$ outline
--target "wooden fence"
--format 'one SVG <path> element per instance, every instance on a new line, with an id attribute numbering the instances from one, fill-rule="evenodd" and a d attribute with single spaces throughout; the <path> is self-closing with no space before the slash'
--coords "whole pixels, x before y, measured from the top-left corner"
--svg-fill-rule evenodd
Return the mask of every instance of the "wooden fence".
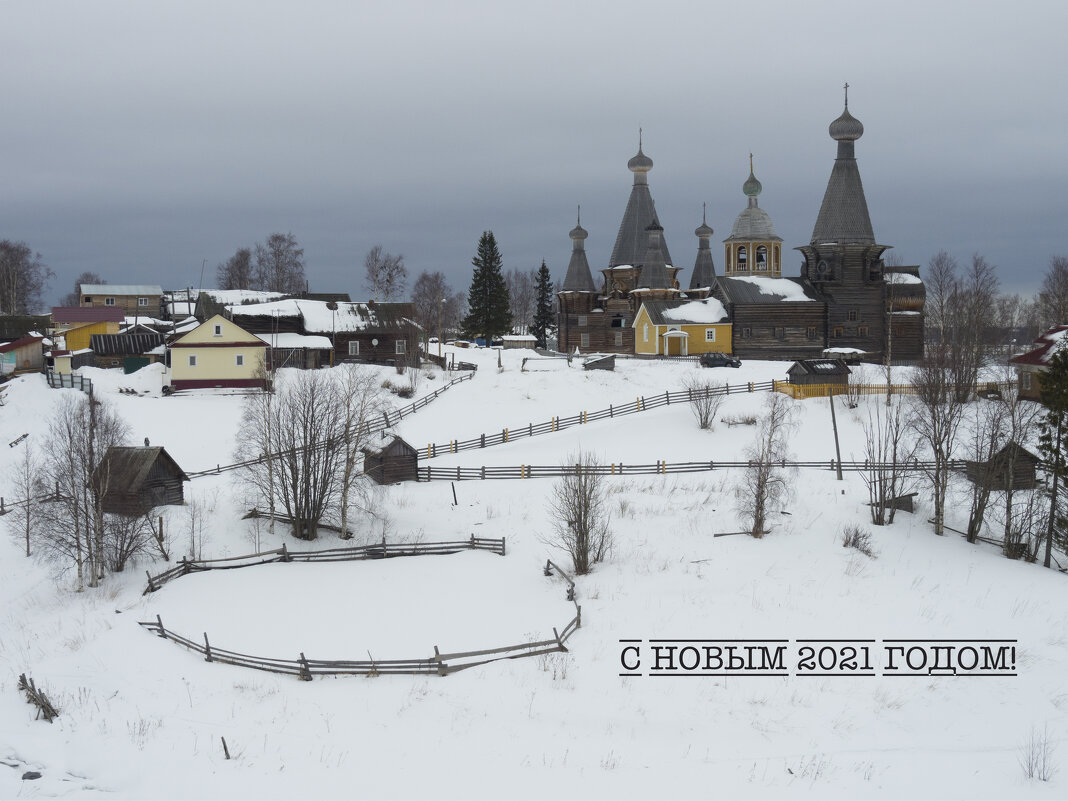
<path id="1" fill-rule="evenodd" d="M 554 627 L 552 638 L 479 650 L 456 652 L 442 652 L 438 646 L 433 646 L 433 655 L 424 658 L 379 660 L 370 655 L 368 660 L 325 660 L 309 658 L 302 652 L 294 659 L 254 656 L 220 648 L 211 644 L 207 633 L 203 632 L 203 644 L 166 628 L 158 614 L 155 621 L 143 621 L 138 624 L 162 638 L 170 640 L 204 656 L 206 661 L 295 676 L 308 682 L 316 675 L 352 675 L 375 676 L 393 674 L 433 674 L 442 676 L 499 660 L 521 658 L 568 651 L 565 643 L 581 625 L 581 607 L 574 599 L 574 583 L 561 569 L 557 569 L 569 584 L 568 599 L 574 606 L 575 614 L 561 630 Z M 232 566 L 241 567 L 279 560 L 265 560 Z M 499 542 L 502 555 L 505 542 L 501 539 L 485 542 Z M 255 558 L 263 554 L 254 554 L 234 559 Z M 545 569 L 545 576 L 552 576 L 548 562 Z"/>
<path id="2" fill-rule="evenodd" d="M 404 418 L 424 408 L 453 386 L 473 378 L 474 373 L 466 373 L 455 378 L 433 392 L 403 407 L 382 413 L 382 418 L 366 422 L 360 431 L 365 435 L 372 435 L 391 428 Z M 294 451 L 286 450 L 257 458 L 198 471 L 186 471 L 190 479 L 231 471 L 263 463 L 269 459 L 279 459 L 290 455 Z M 329 444 L 329 439 L 314 444 L 311 448 L 321 448 Z M 296 453 L 304 452 L 305 448 L 297 448 Z"/>
<path id="3" fill-rule="evenodd" d="M 92 392 L 92 380 L 77 374 L 62 374 L 51 371 L 46 371 L 45 374 L 48 385 L 52 388 L 71 388 L 78 389 L 91 394 Z"/>
<path id="4" fill-rule="evenodd" d="M 420 466 L 418 470 L 419 481 L 445 480 L 449 481 L 480 480 L 527 479 L 576 475 L 584 471 L 598 475 L 611 476 L 661 475 L 712 471 L 726 469 L 745 468 L 755 465 L 753 461 L 710 461 L 696 462 L 675 462 L 659 461 L 649 464 L 634 464 L 612 463 L 589 466 L 553 465 L 542 466 L 536 465 L 463 467 L 442 467 Z M 935 462 L 914 460 L 898 464 L 863 461 L 841 461 L 842 471 L 860 472 L 894 468 L 902 472 L 921 472 L 933 470 Z M 777 460 L 775 465 L 783 468 L 837 470 L 840 463 L 833 459 L 825 461 L 803 461 Z M 954 470 L 965 470 L 965 460 L 951 460 L 947 465 Z"/>
<path id="5" fill-rule="evenodd" d="M 774 390 L 788 395 L 797 400 L 820 397 L 827 397 L 832 394 L 837 397 L 843 397 L 865 395 L 887 395 L 887 384 L 860 384 L 838 385 L 825 384 L 811 385 L 799 385 L 775 381 Z M 1009 382 L 983 382 L 969 387 L 973 393 L 997 392 L 1004 390 L 1012 386 Z M 917 395 L 917 389 L 913 384 L 890 384 L 890 395 Z"/>
<path id="6" fill-rule="evenodd" d="M 59 716 L 59 712 L 49 700 L 43 691 L 38 690 L 32 678 L 28 678 L 25 673 L 19 675 L 18 689 L 26 694 L 27 702 L 35 705 L 38 709 L 36 719 L 43 717 L 49 723 L 53 722 L 54 718 Z"/>
<path id="7" fill-rule="evenodd" d="M 272 563 L 360 561 L 364 560 L 426 555 L 445 555 L 467 550 L 484 550 L 504 556 L 506 552 L 506 539 L 477 538 L 473 535 L 467 540 L 445 542 L 396 544 L 383 542 L 372 545 L 330 549 L 315 551 L 290 551 L 285 543 L 281 548 L 252 554 L 208 560 L 190 560 L 183 558 L 175 567 L 154 576 L 146 573 L 148 582 L 143 594 L 157 591 L 165 584 L 182 576 L 197 572 L 243 568 Z"/>
<path id="8" fill-rule="evenodd" d="M 454 440 L 444 443 L 431 443 L 420 449 L 420 458 L 428 459 L 447 454 L 467 450 L 495 446 L 521 439 L 554 432 L 600 420 L 615 418 L 673 404 L 687 403 L 696 396 L 693 390 L 682 390 L 673 392 L 667 391 L 655 395 L 638 397 L 634 400 L 595 411 L 583 411 L 569 417 L 555 417 L 540 423 L 530 423 L 509 428 L 490 434 L 483 434 L 467 440 Z M 757 383 L 751 382 L 732 386 L 728 384 L 711 388 L 706 393 L 710 395 L 724 395 L 771 391 L 775 382 L 770 381 Z"/>

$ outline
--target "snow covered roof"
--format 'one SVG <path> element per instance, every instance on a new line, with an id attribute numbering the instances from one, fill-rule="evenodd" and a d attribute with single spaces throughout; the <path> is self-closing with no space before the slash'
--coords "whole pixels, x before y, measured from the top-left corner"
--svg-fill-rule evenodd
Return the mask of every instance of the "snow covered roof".
<path id="1" fill-rule="evenodd" d="M 410 318 L 414 313 L 411 303 L 336 303 L 336 310 L 331 310 L 325 301 L 290 298 L 264 303 L 228 306 L 227 310 L 233 317 L 250 316 L 272 316 L 299 317 L 303 319 L 303 327 L 305 331 L 324 334 L 394 329 L 399 326 L 416 326 Z"/>
<path id="2" fill-rule="evenodd" d="M 684 300 L 668 301 L 647 301 L 643 303 L 651 322 L 655 325 L 660 325 L 668 323 L 685 324 L 715 324 L 726 320 L 728 316 L 723 304 L 717 299 L 711 298 L 689 301 Z"/>
<path id="3" fill-rule="evenodd" d="M 884 272 L 883 277 L 884 282 L 891 284 L 923 284 L 922 279 L 917 275 L 901 272 Z"/>
<path id="4" fill-rule="evenodd" d="M 841 359 L 810 359 L 796 361 L 787 371 L 789 375 L 804 374 L 822 376 L 850 375 L 850 369 Z"/>
<path id="5" fill-rule="evenodd" d="M 284 349 L 330 350 L 332 346 L 330 339 L 324 336 L 310 335 L 303 335 L 295 333 L 280 332 L 275 334 L 261 334 L 255 335 L 273 348 Z"/>
<path id="6" fill-rule="evenodd" d="M 1068 325 L 1060 325 L 1047 330 L 1036 339 L 1031 350 L 1010 359 L 1010 363 L 1020 365 L 1045 368 L 1057 351 L 1064 347 L 1065 338 L 1068 337 Z"/>
<path id="7" fill-rule="evenodd" d="M 810 296 L 799 279 L 789 278 L 772 278 L 761 276 L 731 276 L 719 278 L 719 284 L 726 292 L 731 301 L 737 303 L 753 303 L 765 304 L 781 302 L 814 302 L 818 299 Z"/>
<path id="8" fill-rule="evenodd" d="M 208 289 L 200 292 L 218 303 L 226 305 L 249 303 L 259 303 L 285 297 L 285 293 L 238 289 L 229 290 L 217 289 Z"/>

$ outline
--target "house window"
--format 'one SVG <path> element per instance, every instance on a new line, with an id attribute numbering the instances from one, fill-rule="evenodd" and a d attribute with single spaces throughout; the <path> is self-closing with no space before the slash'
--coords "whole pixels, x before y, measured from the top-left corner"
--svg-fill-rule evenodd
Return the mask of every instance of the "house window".
<path id="1" fill-rule="evenodd" d="M 115 298 L 113 297 L 106 297 L 105 300 L 105 306 L 114 306 L 115 304 Z"/>
<path id="2" fill-rule="evenodd" d="M 590 335 L 587 333 L 582 333 L 580 336 L 580 347 L 584 348 L 588 348 L 590 343 Z"/>
<path id="3" fill-rule="evenodd" d="M 623 335 L 622 331 L 617 331 L 614 335 L 614 342 L 616 346 L 623 346 Z"/>
<path id="4" fill-rule="evenodd" d="M 220 337 L 222 336 L 222 324 L 215 324 L 213 328 L 213 336 Z"/>
<path id="5" fill-rule="evenodd" d="M 1025 371 L 1020 374 L 1022 387 L 1025 390 L 1030 391 L 1032 387 L 1031 373 Z"/>
<path id="6" fill-rule="evenodd" d="M 643 342 L 649 342 L 649 326 L 647 323 L 643 325 Z"/>
<path id="7" fill-rule="evenodd" d="M 861 337 L 867 337 L 869 334 L 869 326 L 863 325 L 858 327 L 858 335 Z"/>
<path id="8" fill-rule="evenodd" d="M 587 316 L 583 315 L 579 315 L 577 319 L 577 324 L 579 327 L 583 327 L 587 326 Z"/>
<path id="9" fill-rule="evenodd" d="M 194 353 L 194 355 L 188 355 L 188 367 L 197 367 L 197 357 Z"/>
<path id="10" fill-rule="evenodd" d="M 90 296 L 85 296 L 83 299 L 83 303 L 91 305 L 92 303 L 92 297 Z"/>
<path id="11" fill-rule="evenodd" d="M 756 251 L 756 259 L 757 269 L 763 271 L 767 271 L 767 248 L 761 244 Z"/>
<path id="12" fill-rule="evenodd" d="M 817 328 L 814 326 L 809 326 L 807 329 L 807 338 L 810 340 L 815 340 L 817 335 Z"/>
<path id="13" fill-rule="evenodd" d="M 774 332 L 777 339 L 784 340 L 785 338 L 785 327 L 775 327 Z"/>
<path id="14" fill-rule="evenodd" d="M 402 339 L 395 341 L 395 355 L 402 355 L 406 353 L 406 341 Z"/>
<path id="15" fill-rule="evenodd" d="M 705 342 L 716 342 L 716 330 L 713 328 L 709 328 L 705 330 Z"/>
<path id="16" fill-rule="evenodd" d="M 137 305 L 143 307 L 148 307 L 148 298 L 142 297 L 137 298 Z"/>
<path id="17" fill-rule="evenodd" d="M 844 334 L 843 328 L 839 326 L 833 328 L 833 338 L 838 339 L 842 338 Z"/>
<path id="18" fill-rule="evenodd" d="M 620 328 L 625 327 L 625 318 L 616 316 L 611 321 L 611 327 L 616 328 Z"/>
<path id="19" fill-rule="evenodd" d="M 743 327 L 741 330 L 741 338 L 747 339 L 752 337 L 752 327 Z"/>
<path id="20" fill-rule="evenodd" d="M 849 321 L 858 321 L 858 311 L 854 309 L 850 309 L 852 310 L 848 310 L 847 317 Z"/>
<path id="21" fill-rule="evenodd" d="M 239 367 L 244 366 L 244 354 L 237 354 L 235 357 L 235 365 Z"/>
<path id="22" fill-rule="evenodd" d="M 348 356 L 358 356 L 360 352 L 360 342 L 355 340 L 348 342 Z"/>

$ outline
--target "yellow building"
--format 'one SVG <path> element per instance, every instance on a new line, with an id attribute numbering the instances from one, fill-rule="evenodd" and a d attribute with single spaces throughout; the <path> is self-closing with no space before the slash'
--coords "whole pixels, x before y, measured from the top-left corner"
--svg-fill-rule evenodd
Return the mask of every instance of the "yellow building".
<path id="1" fill-rule="evenodd" d="M 711 352 L 731 353 L 731 327 L 726 310 L 720 301 L 713 297 L 699 300 L 649 301 L 643 302 L 632 325 L 635 330 L 635 353 L 647 355 L 693 355 Z"/>
<path id="2" fill-rule="evenodd" d="M 267 343 L 220 315 L 215 315 L 180 338 L 169 346 L 171 385 L 175 390 L 198 388 L 227 387 L 250 387 L 265 388 L 263 369 L 266 362 Z"/>
<path id="3" fill-rule="evenodd" d="M 64 337 L 67 349 L 73 351 L 83 350 L 90 347 L 90 340 L 92 335 L 101 334 L 118 334 L 118 323 L 107 321 L 109 322 L 96 322 L 69 328 L 60 332 Z"/>

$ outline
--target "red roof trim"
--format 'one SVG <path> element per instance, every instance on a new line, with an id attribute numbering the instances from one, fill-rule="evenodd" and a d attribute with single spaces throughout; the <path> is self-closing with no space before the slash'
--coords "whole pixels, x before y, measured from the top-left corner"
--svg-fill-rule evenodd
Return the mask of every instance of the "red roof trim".
<path id="1" fill-rule="evenodd" d="M 32 344 L 42 342 L 45 337 L 36 337 L 28 336 L 0 346 L 0 353 L 7 353 Z"/>

